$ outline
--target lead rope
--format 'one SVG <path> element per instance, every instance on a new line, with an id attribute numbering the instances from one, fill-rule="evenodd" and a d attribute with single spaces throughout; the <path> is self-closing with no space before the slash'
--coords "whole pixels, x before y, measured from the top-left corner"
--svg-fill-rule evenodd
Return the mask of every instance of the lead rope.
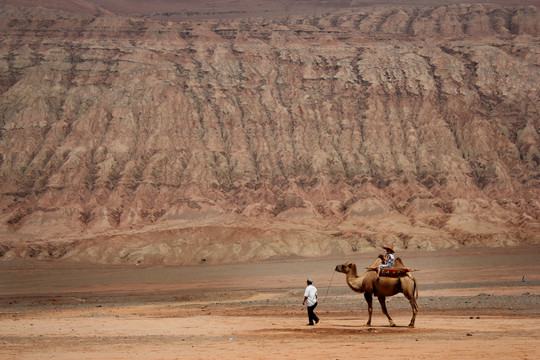
<path id="1" fill-rule="evenodd" d="M 332 276 L 329 284 L 327 288 L 326 294 L 325 295 L 324 299 L 325 301 L 328 295 L 329 289 L 331 285 L 333 278 L 335 274 L 335 270 L 332 274 Z"/>

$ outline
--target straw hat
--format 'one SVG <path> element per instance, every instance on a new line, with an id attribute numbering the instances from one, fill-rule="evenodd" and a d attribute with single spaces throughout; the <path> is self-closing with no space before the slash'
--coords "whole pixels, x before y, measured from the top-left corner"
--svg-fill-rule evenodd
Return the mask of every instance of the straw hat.
<path id="1" fill-rule="evenodd" d="M 391 246 L 385 246 L 382 248 L 392 253 L 394 253 L 393 247 Z"/>

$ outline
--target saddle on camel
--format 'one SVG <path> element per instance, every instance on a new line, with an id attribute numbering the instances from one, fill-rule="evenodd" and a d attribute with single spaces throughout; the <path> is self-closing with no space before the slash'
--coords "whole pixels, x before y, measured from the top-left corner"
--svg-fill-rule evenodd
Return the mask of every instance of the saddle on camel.
<path id="1" fill-rule="evenodd" d="M 389 268 L 381 269 L 380 276 L 393 277 L 399 277 L 406 276 L 409 272 L 413 271 L 412 269 L 403 267 L 398 267 L 400 268 Z"/>

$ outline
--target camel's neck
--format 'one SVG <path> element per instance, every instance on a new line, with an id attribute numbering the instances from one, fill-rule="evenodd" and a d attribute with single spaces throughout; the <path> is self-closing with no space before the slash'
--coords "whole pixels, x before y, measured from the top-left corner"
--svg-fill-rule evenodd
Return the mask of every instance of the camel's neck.
<path id="1" fill-rule="evenodd" d="M 357 269 L 355 265 L 353 265 L 351 269 L 346 275 L 346 280 L 348 285 L 353 291 L 360 292 L 364 292 L 364 290 L 362 286 L 364 278 L 366 274 L 365 273 L 361 276 L 357 276 Z"/>

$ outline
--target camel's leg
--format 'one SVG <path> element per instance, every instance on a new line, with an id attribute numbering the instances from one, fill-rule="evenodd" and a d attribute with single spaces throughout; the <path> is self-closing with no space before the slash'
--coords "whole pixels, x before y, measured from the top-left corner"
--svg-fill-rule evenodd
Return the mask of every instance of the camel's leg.
<path id="1" fill-rule="evenodd" d="M 378 299 L 380 303 L 383 313 L 385 314 L 389 321 L 391 327 L 395 326 L 395 324 L 388 313 L 386 306 L 385 297 L 383 296 L 379 296 Z"/>
<path id="2" fill-rule="evenodd" d="M 409 294 L 405 293 L 406 297 L 410 302 L 412 310 L 412 317 L 409 325 L 408 326 L 412 328 L 415 326 L 415 321 L 417 313 L 419 308 L 415 299 L 414 294 L 411 297 Z"/>
<path id="3" fill-rule="evenodd" d="M 373 309 L 373 302 L 372 295 L 373 294 L 365 292 L 367 293 L 364 293 L 364 296 L 368 306 L 368 320 L 366 324 L 366 326 L 371 326 L 372 315 Z"/>
<path id="4" fill-rule="evenodd" d="M 414 297 L 410 299 L 409 298 L 412 309 L 412 313 L 413 313 L 409 326 L 411 328 L 413 328 L 415 325 L 415 320 L 418 310 L 418 306 Z"/>
<path id="5" fill-rule="evenodd" d="M 415 326 L 415 321 L 417 313 L 419 308 L 417 303 L 416 300 L 415 293 L 416 287 L 416 283 L 414 279 L 412 279 L 413 283 L 413 287 L 408 291 L 403 292 L 405 296 L 409 301 L 411 305 L 412 311 L 412 317 L 410 322 L 409 327 L 412 328 Z"/>

